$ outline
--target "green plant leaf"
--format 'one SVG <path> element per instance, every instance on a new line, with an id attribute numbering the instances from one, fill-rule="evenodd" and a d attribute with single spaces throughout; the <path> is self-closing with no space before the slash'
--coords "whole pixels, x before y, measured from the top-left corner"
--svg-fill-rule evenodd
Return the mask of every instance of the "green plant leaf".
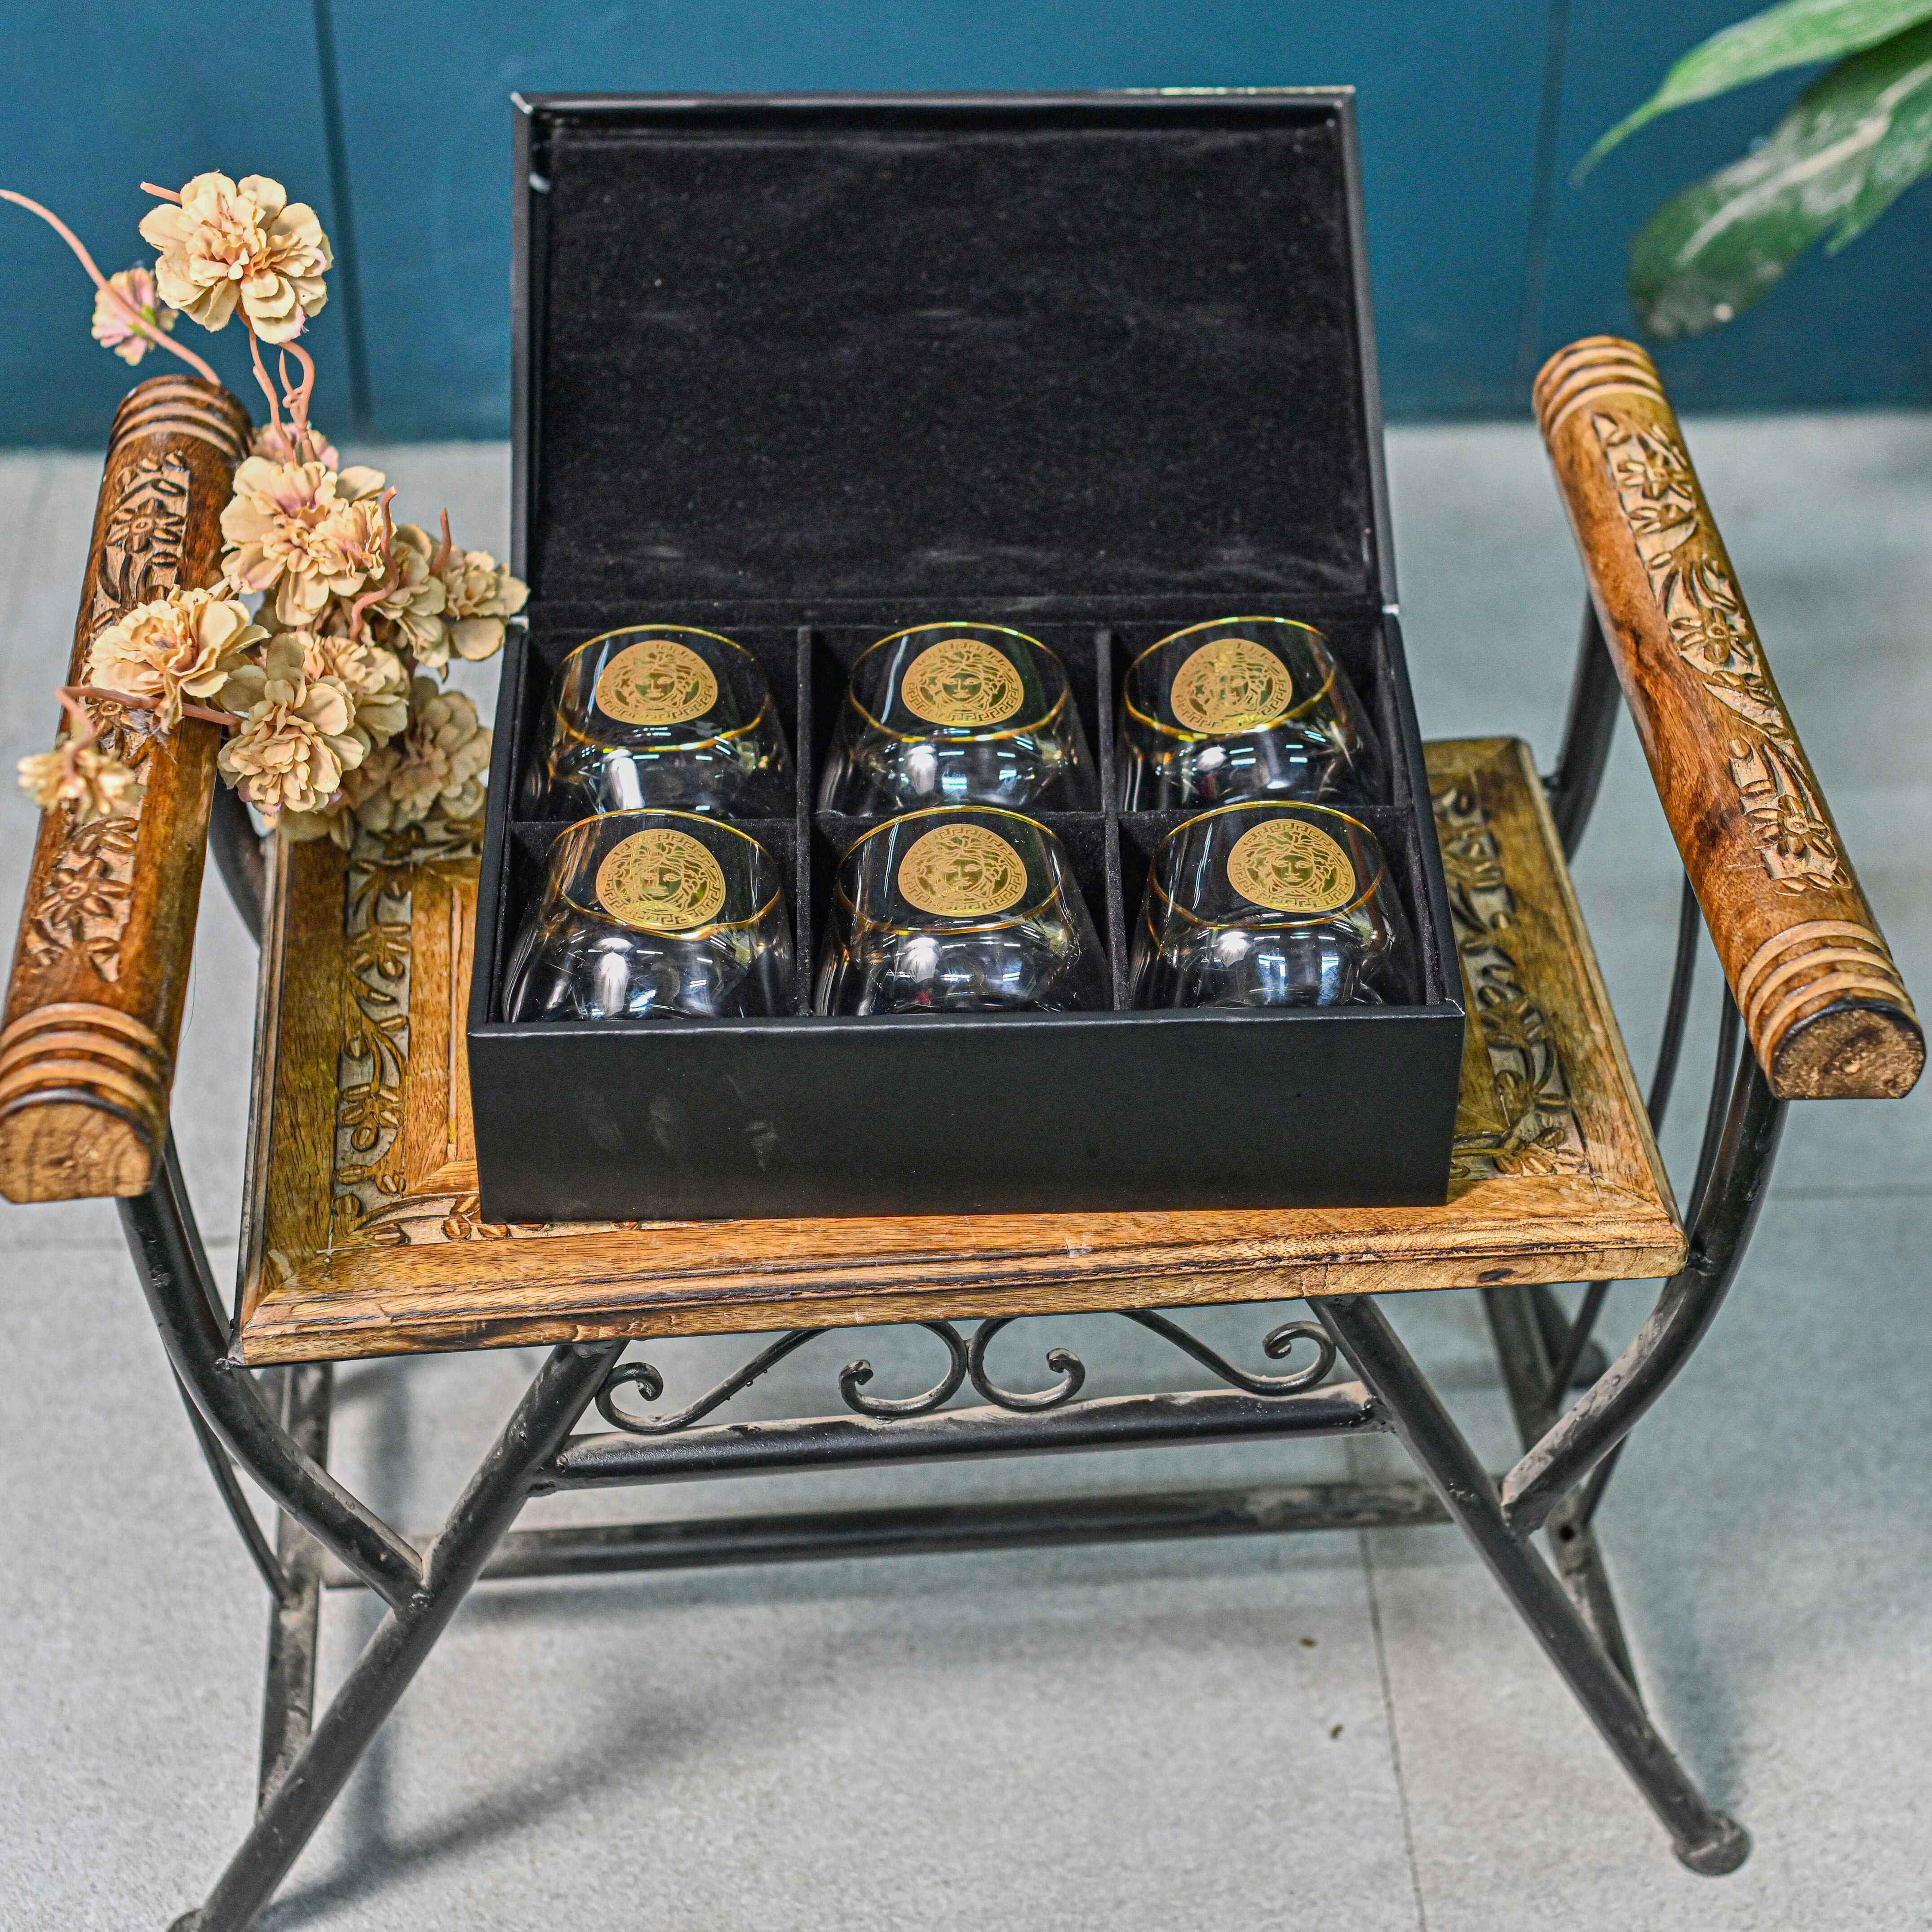
<path id="1" fill-rule="evenodd" d="M 1916 84 L 1898 88 L 1900 97 L 1892 108 L 1886 130 L 1874 150 L 1862 184 L 1827 244 L 1827 254 L 1834 254 L 1866 230 L 1900 194 L 1932 170 L 1932 87 L 1925 85 L 1922 64 Z"/>
<path id="2" fill-rule="evenodd" d="M 1648 100 L 1599 138 L 1572 172 L 1572 183 L 1577 185 L 1603 158 L 1636 130 L 1666 112 L 1742 86 L 1779 71 L 1850 56 L 1876 45 L 1932 15 L 1932 0 L 1784 0 L 1783 3 L 1722 30 L 1685 54 L 1670 68 L 1658 91 Z"/>
<path id="3" fill-rule="evenodd" d="M 1850 241 L 1925 169 L 1932 154 L 1932 21 L 1843 62 L 1808 88 L 1768 140 L 1739 160 L 1674 196 L 1652 218 L 1631 248 L 1630 297 L 1647 332 L 1664 339 L 1704 333 L 1754 304 L 1813 242 L 1832 232 L 1834 249 Z"/>

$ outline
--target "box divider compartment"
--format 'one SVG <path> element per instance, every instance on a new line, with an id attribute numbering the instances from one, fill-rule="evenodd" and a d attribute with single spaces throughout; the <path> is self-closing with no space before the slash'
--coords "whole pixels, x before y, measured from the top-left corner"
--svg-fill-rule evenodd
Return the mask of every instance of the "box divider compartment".
<path id="1" fill-rule="evenodd" d="M 912 623 L 944 620 L 898 610 L 867 623 L 828 626 L 767 623 L 725 631 L 711 613 L 670 618 L 725 635 L 757 655 L 766 670 L 794 754 L 797 816 L 793 821 L 733 820 L 758 837 L 782 823 L 784 836 L 768 838 L 784 866 L 796 929 L 798 988 L 794 1017 L 809 1017 L 817 964 L 824 957 L 834 872 L 845 850 L 877 818 L 818 812 L 815 802 L 820 771 L 844 704 L 845 668 L 868 645 Z M 1108 956 L 1113 1010 L 1130 1010 L 1128 972 L 1148 862 L 1158 839 L 1192 816 L 1195 809 L 1123 813 L 1118 805 L 1117 727 L 1119 683 L 1132 657 L 1183 626 L 1155 618 L 1124 626 L 1046 623 L 1031 633 L 1065 662 L 1090 756 L 1093 806 L 1036 806 L 1025 812 L 1062 838 Z M 1373 803 L 1328 801 L 1365 822 L 1382 842 L 1426 964 L 1418 1005 L 1442 1000 L 1442 975 L 1426 971 L 1433 923 L 1414 821 L 1400 669 L 1391 661 L 1390 626 L 1379 618 L 1330 619 L 1322 627 L 1372 721 L 1384 752 L 1383 796 Z M 607 631 L 650 622 L 634 611 L 580 608 L 567 627 L 546 604 L 532 607 L 526 660 L 514 680 L 518 696 L 506 729 L 513 746 L 514 795 L 527 803 L 552 675 L 572 649 Z M 572 820 L 524 811 L 512 821 L 519 854 L 503 895 L 511 944 L 541 881 L 528 868 L 539 836 L 553 836 Z M 500 977 L 490 1015 L 501 1019 L 506 992 Z"/>

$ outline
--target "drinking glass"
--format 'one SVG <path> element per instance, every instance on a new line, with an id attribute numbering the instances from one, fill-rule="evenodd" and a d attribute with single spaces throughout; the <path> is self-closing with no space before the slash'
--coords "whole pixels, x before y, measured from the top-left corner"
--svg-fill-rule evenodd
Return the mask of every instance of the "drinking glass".
<path id="1" fill-rule="evenodd" d="M 854 659 L 819 790 L 820 810 L 856 814 L 884 814 L 923 806 L 972 803 L 1022 809 L 1046 803 L 1063 808 L 1086 806 L 1094 795 L 1092 760 L 1064 663 L 1048 647 L 1017 631 L 988 625 L 944 622 L 922 625 L 884 638 Z"/>
<path id="2" fill-rule="evenodd" d="M 1288 618 L 1250 617 L 1212 621 L 1178 632 L 1137 656 L 1124 677 L 1118 740 L 1120 806 L 1130 811 L 1210 806 L 1256 796 L 1368 802 L 1381 796 L 1382 752 L 1361 702 L 1319 630 Z"/>
<path id="3" fill-rule="evenodd" d="M 532 767 L 528 814 L 538 818 L 651 808 L 752 817 L 790 815 L 794 808 L 792 764 L 764 670 L 752 655 L 725 637 L 686 626 L 634 626 L 597 636 L 571 652 L 556 670 Z"/>
<path id="4" fill-rule="evenodd" d="M 1000 808 L 944 806 L 910 812 L 873 828 L 849 847 L 836 872 L 827 951 L 818 983 L 814 1010 L 821 1015 L 909 1012 L 1058 1012 L 1103 1008 L 1109 1004 L 1106 958 L 1064 848 L 1053 833 L 1037 822 Z"/>
<path id="5" fill-rule="evenodd" d="M 1414 944 L 1379 842 L 1369 827 L 1343 812 L 1320 806 L 1256 801 L 1228 805 L 1185 821 L 1156 848 L 1142 902 L 1131 967 L 1132 1003 L 1136 1008 L 1311 1006 L 1404 1002 L 1411 997 Z"/>
<path id="6" fill-rule="evenodd" d="M 701 814 L 655 810 L 604 813 L 580 820 L 559 834 L 549 850 L 543 891 L 521 934 L 507 974 L 506 1016 L 511 1021 L 683 1017 L 693 1019 L 766 1016 L 791 1011 L 794 954 L 780 866 L 764 844 L 736 828 Z"/>

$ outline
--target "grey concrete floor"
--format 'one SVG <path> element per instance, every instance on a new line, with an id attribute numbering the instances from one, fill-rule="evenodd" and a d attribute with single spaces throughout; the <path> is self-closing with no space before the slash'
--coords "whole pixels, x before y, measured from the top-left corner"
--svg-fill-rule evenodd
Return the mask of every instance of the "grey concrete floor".
<path id="1" fill-rule="evenodd" d="M 639 1922 L 670 1928 L 1030 1924 L 1180 1929 L 1346 1922 L 1355 1928 L 1899 1928 L 1932 1924 L 1924 1879 L 1932 1838 L 1931 1310 L 1920 1275 L 1932 1204 L 1932 1086 L 1902 1105 L 1798 1108 L 1746 1274 L 1710 1340 L 1626 1456 L 1603 1520 L 1626 1619 L 1652 1706 L 1690 1766 L 1756 1835 L 1752 1862 L 1722 1881 L 1690 1877 L 1476 1563 L 1448 1530 L 860 1563 L 486 1589 L 466 1606 L 265 1922 L 276 1931 Z M 158 1929 L 200 1896 L 248 1819 L 265 1610 L 196 1458 L 107 1208 L 94 1204 L 0 1214 L 0 1927 Z M 1932 419 L 1884 417 L 1694 424 L 1690 440 L 1786 690 L 1910 984 L 1932 992 L 1932 792 L 1922 748 L 1932 690 Z M 1399 432 L 1390 441 L 1407 632 L 1426 734 L 1514 730 L 1552 750 L 1578 622 L 1580 572 L 1532 433 L 1502 428 Z M 337 1465 L 406 1527 L 433 1525 L 512 1402 L 532 1358 L 500 1354 L 343 1372 Z M 8 761 L 44 744 L 70 631 L 96 478 L 79 459 L 0 458 L 0 709 Z M 1578 871 L 1590 922 L 1638 1064 L 1652 1050 L 1677 898 L 1675 854 L 1627 728 Z M 232 1267 L 251 1028 L 252 950 L 214 890 L 206 903 L 176 1107 L 218 1269 Z M 826 1500 L 1394 1468 L 1400 1452 L 1379 1443 L 1100 1460 L 667 1491 L 603 1504 L 677 1515 Z M 1477 1305 L 1450 1294 L 1402 1299 L 1393 1314 L 1486 1454 L 1513 1446 Z M 507 522 L 505 452 L 464 446 L 374 451 L 418 516 L 448 502 L 459 536 L 501 547 Z M 926 1366 L 919 1341 L 867 1333 L 806 1350 L 745 1400 L 746 1413 L 822 1408 L 838 1363 L 866 1352 L 898 1388 Z M 1147 1337 L 1098 1320 L 1064 1324 L 1102 1392 L 1187 1378 Z M 333 1597 L 325 1618 L 325 1691 L 373 1625 L 366 1599 Z M 688 1342 L 652 1349 L 675 1394 L 737 1358 L 742 1345 Z M 18 904 L 32 824 L 24 805 L 0 802 L 0 903 Z M 1268 1311 L 1216 1314 L 1215 1338 L 1252 1355 Z M 1692 1076 L 1666 1147 L 1681 1175 L 1702 1103 Z M 1652 1291 L 1633 1283 L 1613 1298 L 1615 1340 L 1633 1333 Z M 1714 1027 L 1708 959 L 1693 1065 Z M 1046 1346 L 1044 1329 L 1010 1338 L 1016 1364 Z"/>

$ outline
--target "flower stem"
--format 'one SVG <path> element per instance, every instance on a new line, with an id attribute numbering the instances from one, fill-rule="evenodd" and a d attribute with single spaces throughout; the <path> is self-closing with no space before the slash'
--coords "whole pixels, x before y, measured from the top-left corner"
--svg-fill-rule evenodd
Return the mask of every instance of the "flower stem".
<path id="1" fill-rule="evenodd" d="M 278 393 L 262 362 L 259 342 L 253 327 L 244 316 L 244 322 L 248 338 L 254 370 L 259 385 L 268 400 L 271 414 L 271 429 L 279 433 L 280 428 L 280 402 Z"/>
<path id="2" fill-rule="evenodd" d="M 70 722 L 68 731 L 58 746 L 64 782 L 72 783 L 79 778 L 80 755 L 99 741 L 100 729 L 73 690 L 64 687 L 56 694 Z"/>
<path id="3" fill-rule="evenodd" d="M 186 362 L 207 381 L 220 388 L 220 378 L 206 362 L 151 324 L 102 274 L 88 250 L 70 229 L 49 208 L 28 197 L 10 190 L 0 189 L 0 198 L 22 207 L 45 220 L 68 244 L 92 281 L 122 312 L 139 334 Z"/>
<path id="4" fill-rule="evenodd" d="M 365 610 L 386 596 L 397 580 L 394 554 L 394 526 L 390 506 L 398 492 L 392 487 L 384 492 L 380 502 L 384 527 L 383 543 L 384 571 L 379 584 L 356 597 L 351 606 L 349 634 L 352 640 L 360 641 Z"/>
<path id="5" fill-rule="evenodd" d="M 303 379 L 299 386 L 286 397 L 297 435 L 313 460 L 316 455 L 316 443 L 310 427 L 309 405 L 317 374 L 314 359 L 297 342 L 292 340 L 285 346 L 288 352 L 293 354 L 303 372 Z"/>
<path id="6" fill-rule="evenodd" d="M 92 687 L 62 687 L 56 693 L 73 729 L 80 735 L 70 737 L 64 748 L 70 770 L 76 754 L 98 742 L 100 730 L 85 705 L 80 701 L 82 694 L 92 694 Z"/>
<path id="7" fill-rule="evenodd" d="M 298 461 L 305 459 L 308 441 L 302 423 L 296 417 L 295 387 L 288 374 L 288 359 L 285 348 L 278 348 L 275 376 L 280 389 L 282 404 L 290 412 L 291 442 L 296 451 Z"/>
<path id="8" fill-rule="evenodd" d="M 179 193 L 143 180 L 140 184 L 142 190 L 162 200 L 181 206 L 183 198 Z"/>
<path id="9" fill-rule="evenodd" d="M 62 687 L 58 695 L 69 712 L 88 723 L 91 730 L 85 744 L 92 745 L 100 735 L 86 710 L 76 701 L 85 697 L 115 703 L 133 710 L 152 712 L 155 707 L 152 700 L 106 688 L 82 685 Z M 234 713 L 184 701 L 180 706 L 182 714 L 232 729 L 242 721 Z"/>

